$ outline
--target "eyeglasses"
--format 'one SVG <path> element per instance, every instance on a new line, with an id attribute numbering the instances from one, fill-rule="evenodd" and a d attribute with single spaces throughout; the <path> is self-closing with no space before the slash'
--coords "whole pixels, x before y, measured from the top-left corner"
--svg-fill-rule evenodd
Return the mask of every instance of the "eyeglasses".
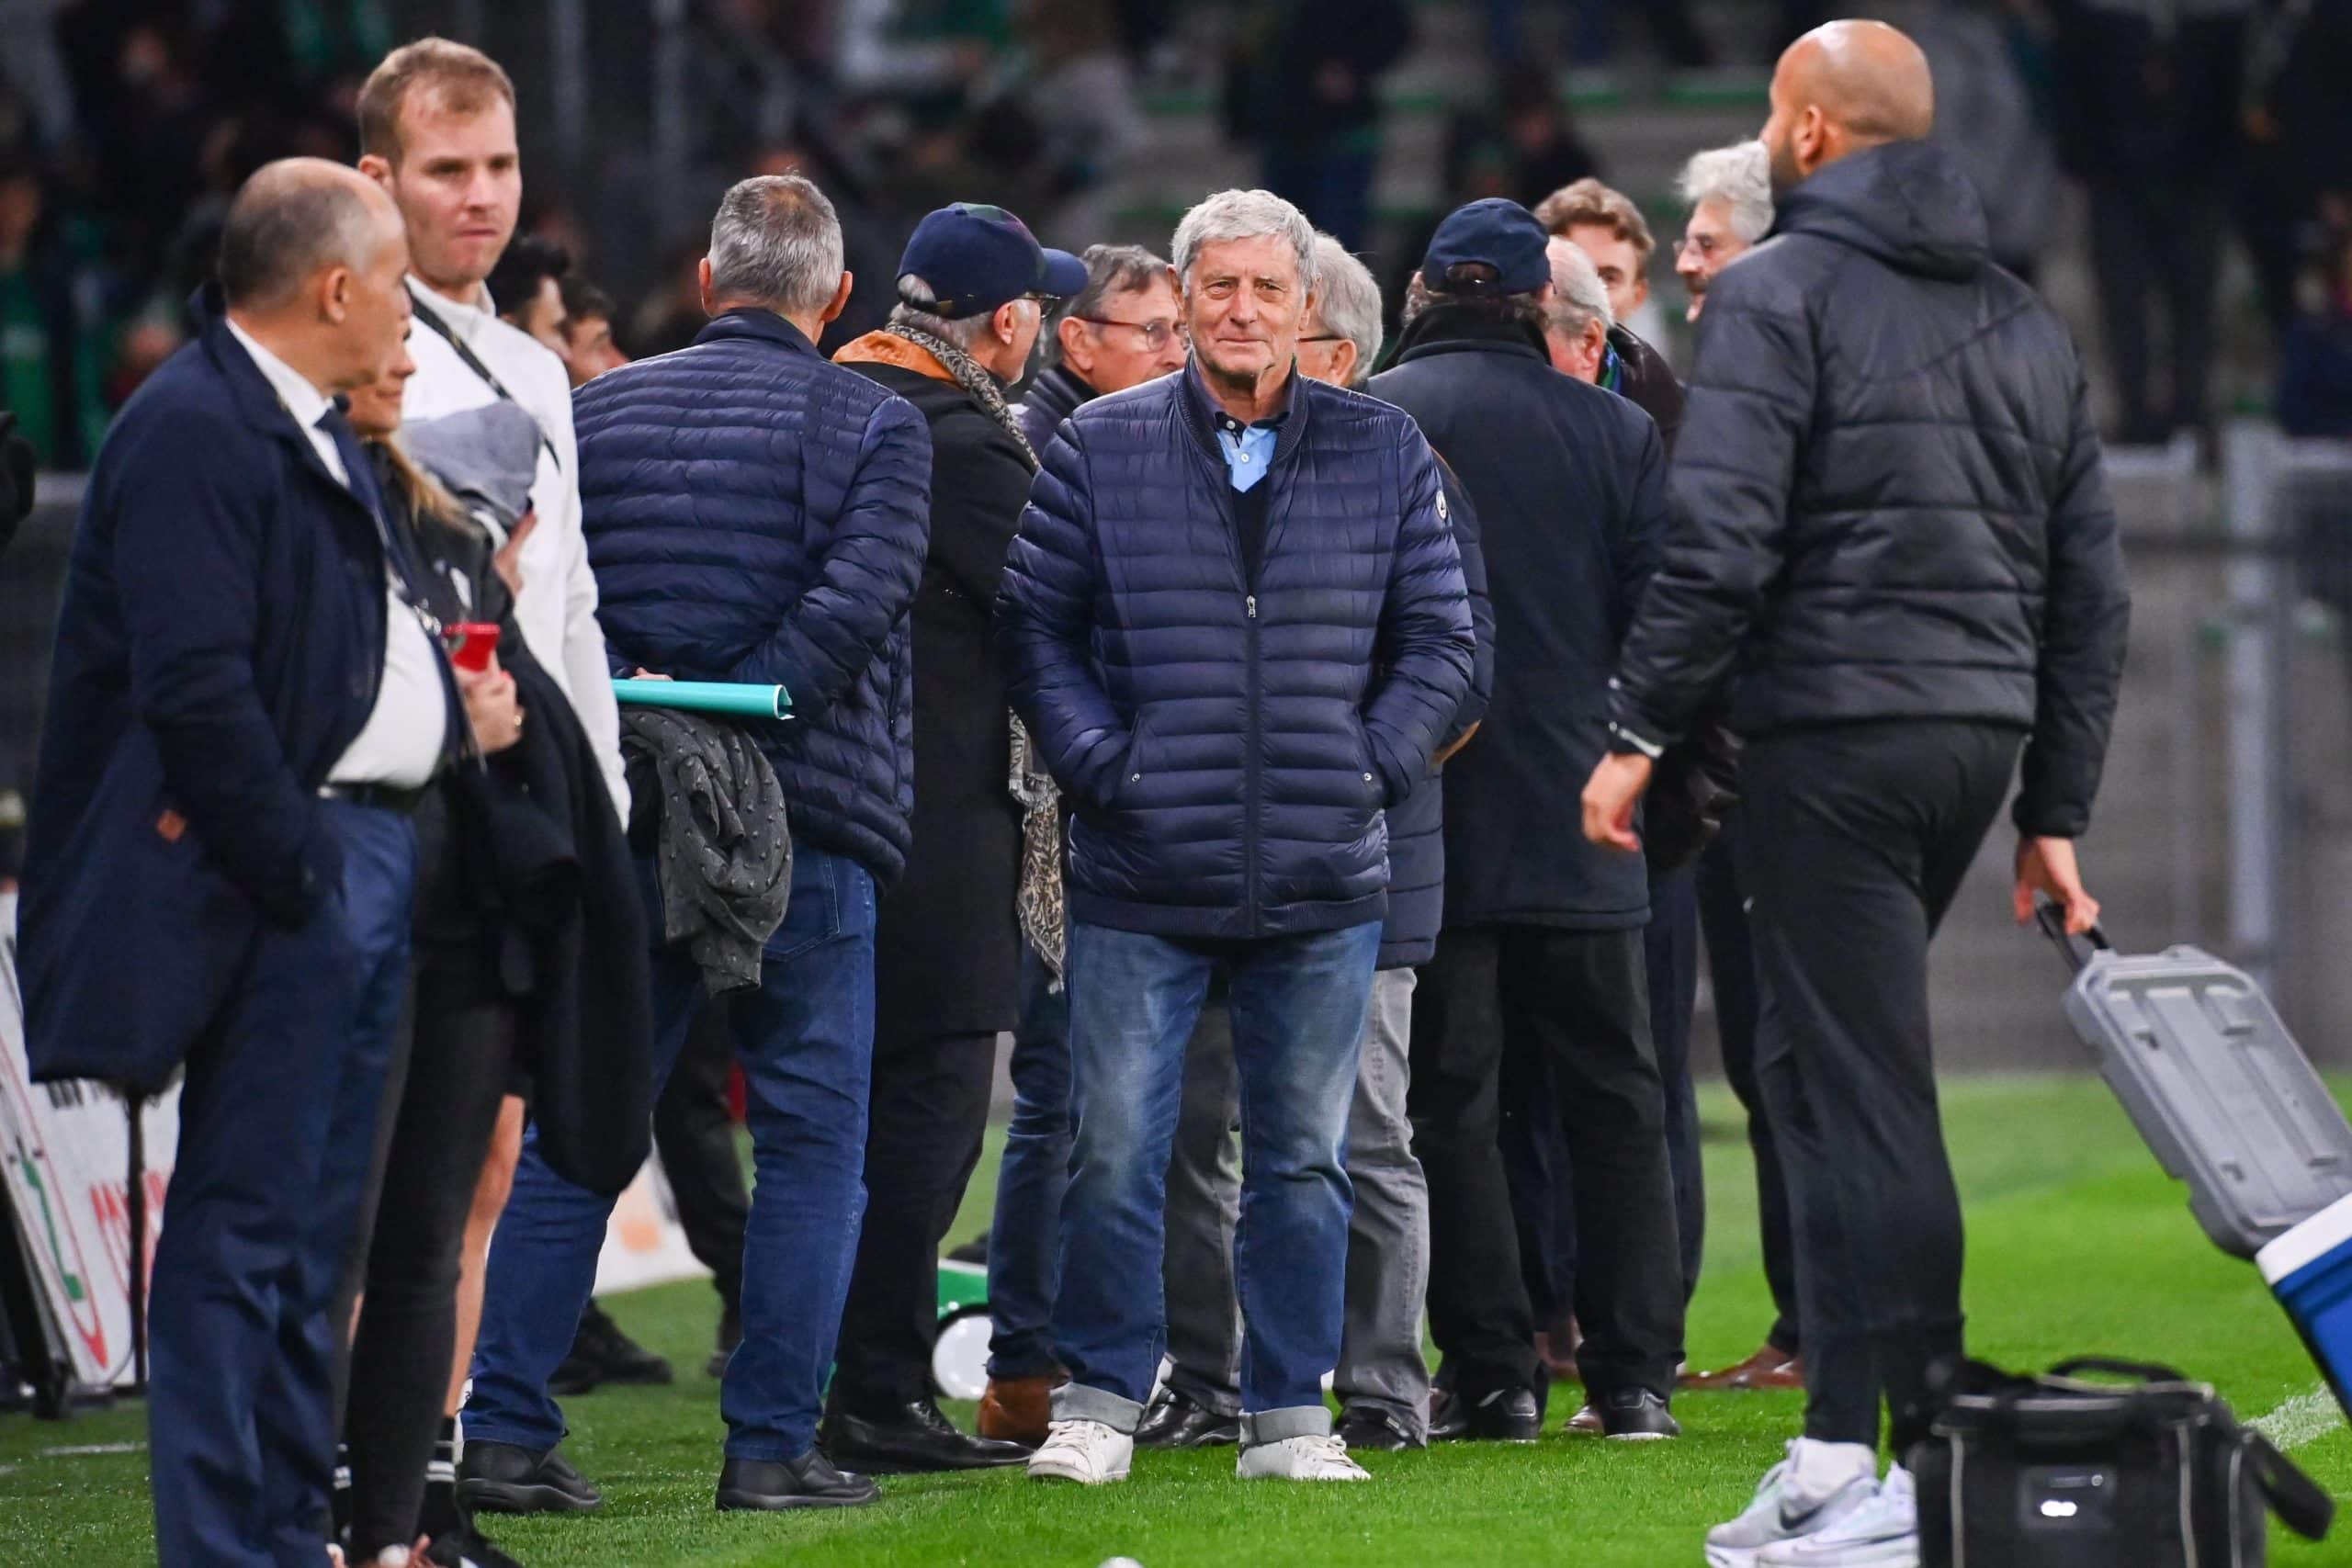
<path id="1" fill-rule="evenodd" d="M 1099 326 L 1112 326 L 1124 327 L 1139 333 L 1148 349 L 1156 352 L 1165 347 L 1172 338 L 1182 338 L 1187 335 L 1183 324 L 1163 321 L 1136 322 L 1109 318 L 1079 317 L 1079 319 Z"/>
<path id="2" fill-rule="evenodd" d="M 1299 343 L 1327 343 L 1347 341 L 1341 334 L 1323 334 L 1321 335 L 1304 335 L 1295 340 Z"/>

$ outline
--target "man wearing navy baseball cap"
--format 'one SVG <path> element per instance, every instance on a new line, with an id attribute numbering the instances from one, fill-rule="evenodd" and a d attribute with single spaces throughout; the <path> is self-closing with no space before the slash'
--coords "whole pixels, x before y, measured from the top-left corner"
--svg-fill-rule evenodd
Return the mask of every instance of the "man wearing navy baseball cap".
<path id="1" fill-rule="evenodd" d="M 898 277 L 900 299 L 943 319 L 962 321 L 1023 299 L 1063 299 L 1080 292 L 1088 280 L 1085 263 L 1069 253 L 1041 246 L 1020 219 L 1002 209 L 986 204 L 956 203 L 931 212 L 917 225 L 902 254 Z M 910 291 L 910 279 L 920 279 L 922 287 Z"/>
<path id="2" fill-rule="evenodd" d="M 1608 748 L 1609 680 L 1622 638 L 1663 545 L 1665 455 L 1655 423 L 1630 400 L 1552 369 L 1544 331 L 1553 289 L 1544 228 L 1519 204 L 1491 198 L 1464 206 L 1441 223 L 1409 290 L 1397 363 L 1366 389 L 1410 413 L 1469 491 L 1488 558 L 1510 563 L 1488 580 L 1497 646 L 1492 696 L 1479 739 L 1445 767 L 1443 927 L 1415 996 L 1409 1109 L 1430 1196 L 1430 1329 L 1456 1382 L 1430 1435 L 1530 1441 L 1542 1431 L 1544 1392 L 1498 1137 L 1498 1084 L 1554 1094 L 1568 1146 L 1579 1249 L 1580 1367 L 1591 1404 L 1570 1426 L 1628 1439 L 1675 1436 L 1667 1401 L 1681 1355 L 1684 1294 L 1643 961 L 1648 898 L 1643 863 L 1555 831 L 1559 781 L 1586 775 Z"/>
<path id="3" fill-rule="evenodd" d="M 993 1079 L 996 1034 L 1016 1023 L 1022 908 L 1040 906 L 1023 897 L 1023 810 L 1008 785 L 1016 742 L 989 615 L 1037 463 L 1004 390 L 1022 377 L 1039 335 L 1045 301 L 1082 291 L 1089 275 L 1078 257 L 1041 247 L 1014 215 L 994 207 L 961 203 L 931 212 L 915 229 L 898 268 L 897 302 L 885 327 L 844 345 L 835 360 L 912 404 L 928 424 L 932 448 L 928 552 L 913 610 L 913 853 L 876 928 L 875 1045 L 864 1166 L 869 1213 L 884 1218 L 863 1227 L 846 1300 L 820 1441 L 832 1462 L 853 1472 L 895 1473 L 985 1468 L 1025 1461 L 1029 1447 L 961 1433 L 936 1408 L 932 1376 L 939 1247 L 980 1152 Z M 1033 855 L 1039 894 L 1059 895 L 1057 855 Z"/>

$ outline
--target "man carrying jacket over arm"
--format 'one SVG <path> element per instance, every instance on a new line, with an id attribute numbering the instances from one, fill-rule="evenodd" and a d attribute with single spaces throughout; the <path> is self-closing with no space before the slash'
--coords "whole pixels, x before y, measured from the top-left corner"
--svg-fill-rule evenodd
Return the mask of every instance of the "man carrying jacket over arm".
<path id="1" fill-rule="evenodd" d="M 866 1195 L 862 1181 L 873 1044 L 876 904 L 909 853 L 912 787 L 910 616 L 926 551 L 931 439 L 919 412 L 865 377 L 825 362 L 813 342 L 849 298 L 840 225 L 830 200 L 805 178 L 764 175 L 739 183 L 721 199 L 702 275 L 708 324 L 690 347 L 608 371 L 576 396 L 584 526 L 610 648 L 627 664 L 676 679 L 783 685 L 793 718 L 751 726 L 782 790 L 783 818 L 747 824 L 752 834 L 790 831 L 793 864 L 784 920 L 765 943 L 756 985 L 735 993 L 729 1018 L 747 1083 L 757 1183 L 745 1238 L 742 1341 L 727 1365 L 720 1405 L 729 1429 L 715 1500 L 722 1510 L 853 1506 L 877 1497 L 871 1481 L 835 1470 L 815 1448 L 822 1376 L 832 1358 Z M 593 1509 L 602 1498 L 555 1450 L 565 1427 L 547 1387 L 587 1303 L 611 1201 L 559 1178 L 529 1143 L 492 1248 L 458 1492 L 472 1507 L 514 1512 Z M 705 999 L 697 965 L 682 947 L 652 953 L 657 1096 Z M 656 942 L 665 925 L 650 857 L 639 866 Z"/>
<path id="2" fill-rule="evenodd" d="M 1095 1484 L 1125 1479 L 1159 1355 L 1163 1189 L 1186 1045 L 1214 970 L 1227 970 L 1248 1171 L 1236 1254 L 1246 1334 L 1241 1476 L 1363 1480 L 1332 1431 L 1319 1381 L 1339 1358 L 1351 1199 L 1344 1141 L 1389 881 L 1385 810 L 1419 781 L 1468 684 L 1475 649 L 1464 586 L 1428 444 L 1398 410 L 1294 374 L 1294 349 L 1316 282 L 1313 231 L 1295 207 L 1265 192 L 1224 192 L 1188 212 L 1173 245 L 1193 360 L 1183 372 L 1081 406 L 1049 446 L 999 592 L 998 614 L 1012 699 L 1075 810 L 1069 858 L 1069 953 L 1076 1142 L 1064 1215 L 1064 1283 L 1054 1314 L 1056 1352 L 1071 1373 L 1030 1474 Z"/>
<path id="3" fill-rule="evenodd" d="M 1876 22 L 1836 22 L 1804 37 L 1781 60 L 1766 130 L 1778 211 L 1774 236 L 1724 269 L 1710 288 L 1670 501 L 1676 530 L 1621 660 L 1612 745 L 1584 795 L 1587 835 L 1632 850 L 1632 812 L 1655 757 L 1728 675 L 1743 752 L 1739 853 L 1763 995 L 1758 1064 L 1792 1201 L 1809 1403 L 1804 1436 L 1742 1516 L 1710 1533 L 1708 1560 L 1735 1568 L 1917 1562 L 1917 1515 L 1905 1455 L 1928 1432 L 1930 1365 L 1961 1350 L 1962 1221 L 1938 1117 L 1927 1011 L 1927 945 L 2008 791 L 2023 743 L 2016 912 L 2047 893 L 2078 932 L 2098 916 L 2076 872 L 2074 840 L 2086 827 L 2116 705 L 2129 615 L 2122 559 L 2077 355 L 2054 314 L 1988 257 L 1984 214 L 1971 181 L 1928 136 L 1934 97 L 1926 61 L 1904 34 Z M 1875 1467 L 1883 1401 L 1897 1465 L 1882 1484 Z"/>

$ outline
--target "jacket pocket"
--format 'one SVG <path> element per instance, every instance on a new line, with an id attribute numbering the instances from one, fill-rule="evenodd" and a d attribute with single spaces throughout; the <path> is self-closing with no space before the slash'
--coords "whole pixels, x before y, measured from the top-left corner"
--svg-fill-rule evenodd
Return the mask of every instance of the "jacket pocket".
<path id="1" fill-rule="evenodd" d="M 1387 789 L 1378 762 L 1377 755 L 1361 712 L 1351 714 L 1351 723 L 1354 742 L 1359 783 L 1365 796 L 1375 808 L 1386 805 Z"/>
<path id="2" fill-rule="evenodd" d="M 1114 809 L 1131 807 L 1140 788 L 1149 776 L 1151 769 L 1150 727 L 1147 716 L 1139 711 L 1131 728 L 1130 743 L 1105 791 L 1105 806 Z"/>

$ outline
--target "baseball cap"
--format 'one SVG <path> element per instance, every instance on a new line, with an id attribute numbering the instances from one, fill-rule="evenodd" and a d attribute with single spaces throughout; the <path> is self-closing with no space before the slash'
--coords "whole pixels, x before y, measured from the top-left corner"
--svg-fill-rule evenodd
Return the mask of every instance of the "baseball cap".
<path id="1" fill-rule="evenodd" d="M 949 320 L 982 314 L 1030 293 L 1065 299 L 1080 293 L 1089 281 L 1085 262 L 1067 252 L 1041 247 L 1021 219 L 999 207 L 961 202 L 932 211 L 918 223 L 900 259 L 899 279 L 919 275 L 930 287 L 937 302 L 922 308 Z"/>
<path id="2" fill-rule="evenodd" d="M 1533 293 L 1552 282 L 1545 229 L 1525 207 L 1506 198 L 1492 197 L 1469 203 L 1445 217 L 1433 235 L 1419 269 L 1425 287 L 1447 292 L 1485 291 L 1498 294 Z M 1465 264 L 1482 264 L 1496 269 L 1498 280 L 1464 290 L 1460 284 L 1447 282 L 1448 270 Z"/>

